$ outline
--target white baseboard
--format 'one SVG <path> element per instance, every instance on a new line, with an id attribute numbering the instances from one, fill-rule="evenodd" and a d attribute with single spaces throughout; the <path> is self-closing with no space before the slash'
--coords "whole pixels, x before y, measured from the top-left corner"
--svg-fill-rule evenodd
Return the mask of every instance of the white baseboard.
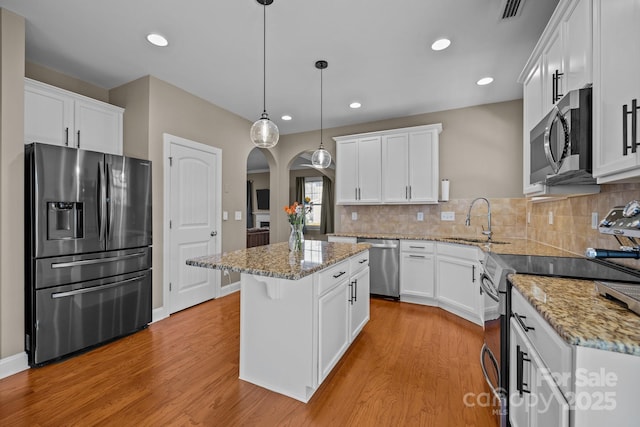
<path id="1" fill-rule="evenodd" d="M 0 359 L 0 379 L 5 378 L 12 375 L 25 370 L 29 369 L 28 362 L 28 358 L 26 352 L 22 352 L 15 355 Z"/>
<path id="2" fill-rule="evenodd" d="M 225 286 L 220 287 L 220 293 L 219 298 L 222 297 L 229 295 L 240 290 L 240 282 L 238 281 Z"/>
<path id="3" fill-rule="evenodd" d="M 151 324 L 169 317 L 169 315 L 166 310 L 164 306 L 161 307 L 157 308 L 156 308 L 152 310 L 152 319 Z"/>

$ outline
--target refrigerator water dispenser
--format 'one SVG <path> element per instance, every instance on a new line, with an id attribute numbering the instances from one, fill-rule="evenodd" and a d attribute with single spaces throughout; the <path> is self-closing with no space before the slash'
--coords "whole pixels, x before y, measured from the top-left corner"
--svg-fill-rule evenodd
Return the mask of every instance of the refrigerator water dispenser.
<path id="1" fill-rule="evenodd" d="M 83 229 L 82 225 L 83 213 L 83 204 L 76 202 L 47 202 L 48 224 L 48 234 L 47 238 L 50 240 L 71 239 L 78 239 L 83 237 Z"/>

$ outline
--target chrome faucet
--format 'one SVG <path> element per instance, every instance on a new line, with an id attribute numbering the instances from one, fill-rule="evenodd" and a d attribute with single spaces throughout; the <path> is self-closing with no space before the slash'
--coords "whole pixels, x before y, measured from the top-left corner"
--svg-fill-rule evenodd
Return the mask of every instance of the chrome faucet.
<path id="1" fill-rule="evenodd" d="M 490 203 L 488 199 L 483 197 L 480 197 L 475 199 L 471 202 L 465 222 L 466 227 L 471 225 L 470 217 L 471 219 L 471 210 L 475 202 L 479 200 L 483 200 L 487 203 L 488 211 L 488 228 L 486 231 L 483 226 L 482 234 L 487 235 L 489 242 L 492 236 L 491 223 L 491 208 Z"/>

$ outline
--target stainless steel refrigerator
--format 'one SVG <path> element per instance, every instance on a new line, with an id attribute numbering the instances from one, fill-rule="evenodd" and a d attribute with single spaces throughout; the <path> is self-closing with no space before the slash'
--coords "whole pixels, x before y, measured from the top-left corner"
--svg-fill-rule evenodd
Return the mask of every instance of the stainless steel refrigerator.
<path id="1" fill-rule="evenodd" d="M 25 348 L 31 366 L 38 366 L 88 349 L 144 328 L 151 320 L 151 248 L 152 238 L 151 161 L 39 143 L 25 145 Z"/>

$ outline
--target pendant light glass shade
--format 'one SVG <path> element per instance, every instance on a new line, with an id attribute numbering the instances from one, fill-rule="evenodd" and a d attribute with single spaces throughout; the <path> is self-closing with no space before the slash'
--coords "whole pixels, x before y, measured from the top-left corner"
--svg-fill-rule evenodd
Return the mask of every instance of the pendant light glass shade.
<path id="1" fill-rule="evenodd" d="M 314 167 L 323 169 L 329 167 L 332 159 L 330 154 L 322 145 L 312 154 L 312 164 Z"/>
<path id="2" fill-rule="evenodd" d="M 260 148 L 271 148 L 275 146 L 279 139 L 279 131 L 277 126 L 269 118 L 266 112 L 262 114 L 261 118 L 252 125 L 250 133 L 251 139 L 256 146 Z"/>
<path id="3" fill-rule="evenodd" d="M 256 0 L 259 4 L 263 5 L 263 112 L 260 119 L 253 123 L 250 132 L 251 139 L 256 146 L 260 148 L 271 148 L 275 146 L 279 139 L 279 128 L 270 120 L 266 110 L 266 6 L 272 4 L 274 0 Z"/>
<path id="4" fill-rule="evenodd" d="M 313 153 L 311 161 L 313 166 L 320 169 L 328 168 L 331 163 L 331 156 L 329 152 L 325 149 L 322 142 L 323 130 L 323 125 L 322 121 L 323 115 L 323 101 L 322 90 L 323 88 L 322 71 L 328 67 L 327 61 L 320 60 L 315 63 L 316 68 L 321 71 L 320 104 L 320 145 L 318 149 Z"/>

